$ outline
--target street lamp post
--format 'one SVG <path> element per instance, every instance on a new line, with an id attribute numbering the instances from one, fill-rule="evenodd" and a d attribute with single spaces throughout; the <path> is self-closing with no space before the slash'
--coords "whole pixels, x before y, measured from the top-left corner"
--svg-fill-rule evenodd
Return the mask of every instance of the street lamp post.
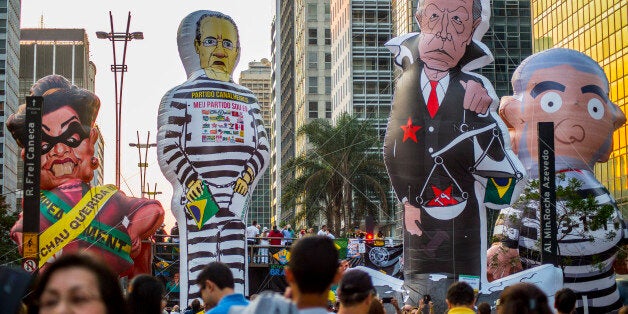
<path id="1" fill-rule="evenodd" d="M 124 73 L 127 71 L 126 58 L 127 45 L 129 41 L 135 39 L 139 40 L 144 38 L 143 33 L 141 32 L 129 32 L 131 16 L 130 11 L 128 14 L 127 24 L 125 32 L 114 32 L 113 17 L 110 10 L 110 19 L 111 31 L 107 33 L 102 31 L 95 32 L 98 39 L 107 39 L 112 42 L 113 54 L 113 63 L 111 66 L 111 71 L 114 72 L 115 83 L 116 123 L 116 166 L 115 172 L 116 186 L 120 189 L 120 158 L 121 124 L 122 100 L 122 95 L 124 79 Z M 116 42 L 120 41 L 124 42 L 122 57 L 122 62 L 118 64 L 116 56 Z M 119 72 L 121 76 L 117 76 Z"/>
<path id="2" fill-rule="evenodd" d="M 144 197 L 144 194 L 148 194 L 150 199 L 150 190 L 146 191 L 144 189 L 146 182 L 146 168 L 148 167 L 147 158 L 148 149 L 152 147 L 156 147 L 158 145 L 155 143 L 150 143 L 150 131 L 148 131 L 147 139 L 145 144 L 140 144 L 140 138 L 139 131 L 137 131 L 137 143 L 129 143 L 129 146 L 138 148 L 138 152 L 139 158 L 138 166 L 140 170 L 141 197 Z M 142 149 L 144 149 L 144 157 L 142 160 Z"/>

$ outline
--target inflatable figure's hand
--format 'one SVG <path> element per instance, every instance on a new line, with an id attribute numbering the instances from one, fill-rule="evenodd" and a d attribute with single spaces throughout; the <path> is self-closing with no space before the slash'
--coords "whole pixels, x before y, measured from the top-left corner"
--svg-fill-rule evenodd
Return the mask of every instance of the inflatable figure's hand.
<path id="1" fill-rule="evenodd" d="M 254 176 L 252 168 L 248 167 L 247 167 L 246 171 L 243 173 L 241 177 L 237 179 L 234 187 L 234 191 L 242 195 L 246 195 L 248 191 L 248 189 L 254 178 Z"/>
<path id="2" fill-rule="evenodd" d="M 477 82 L 473 80 L 468 80 L 467 82 L 459 81 L 465 90 L 464 102 L 463 103 L 463 108 L 469 110 L 473 111 L 479 114 L 485 114 L 488 110 L 492 102 L 492 98 L 488 94 L 487 90 L 483 86 L 482 84 Z"/>
<path id="3" fill-rule="evenodd" d="M 186 194 L 186 197 L 189 202 L 191 202 L 199 198 L 203 192 L 203 184 L 202 180 L 194 180 L 189 182 L 187 186 L 188 190 Z"/>
<path id="4" fill-rule="evenodd" d="M 521 263 L 518 249 L 509 248 L 503 245 L 499 242 L 492 245 L 487 252 L 487 273 L 489 281 L 491 281 L 502 278 L 511 274 L 521 271 L 523 268 Z"/>
<path id="5" fill-rule="evenodd" d="M 419 226 L 421 222 L 421 214 L 420 209 L 415 207 L 408 202 L 404 203 L 404 215 L 405 227 L 407 231 L 411 234 L 419 236 L 423 235 L 422 234 L 422 230 Z"/>

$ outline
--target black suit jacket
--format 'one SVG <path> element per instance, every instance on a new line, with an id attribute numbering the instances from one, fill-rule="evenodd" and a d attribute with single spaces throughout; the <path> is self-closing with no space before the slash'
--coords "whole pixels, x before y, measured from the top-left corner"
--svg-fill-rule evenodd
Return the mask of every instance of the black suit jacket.
<path id="1" fill-rule="evenodd" d="M 475 130 L 496 122 L 491 116 L 481 117 L 474 112 L 463 109 L 465 90 L 459 81 L 475 80 L 481 83 L 479 79 L 463 72 L 457 67 L 450 70 L 450 81 L 444 98 L 434 118 L 430 117 L 420 86 L 420 76 L 423 65 L 418 61 L 408 65 L 397 82 L 393 103 L 384 145 L 384 158 L 391 181 L 399 200 L 405 199 L 421 211 L 421 222 L 422 236 L 418 237 L 405 232 L 406 250 L 404 254 L 406 272 L 415 273 L 441 273 L 479 275 L 480 269 L 480 223 L 478 202 L 475 195 L 474 178 L 469 169 L 475 165 L 473 138 L 467 138 L 441 155 L 443 163 L 435 167 L 435 159 L 430 155 L 442 149 L 462 134 L 461 127 L 465 130 Z M 421 206 L 435 198 L 432 187 L 443 191 L 451 187 L 452 196 L 457 197 L 461 202 L 464 192 L 468 202 L 460 215 L 450 220 L 440 220 L 429 215 Z M 403 141 L 404 131 L 401 127 L 407 124 L 408 118 L 412 119 L 412 124 L 421 127 L 416 133 L 417 142 L 411 139 Z M 499 145 L 491 145 L 489 155 L 498 160 L 503 158 L 504 154 Z M 493 135 L 491 131 L 476 136 L 482 147 L 486 147 Z"/>

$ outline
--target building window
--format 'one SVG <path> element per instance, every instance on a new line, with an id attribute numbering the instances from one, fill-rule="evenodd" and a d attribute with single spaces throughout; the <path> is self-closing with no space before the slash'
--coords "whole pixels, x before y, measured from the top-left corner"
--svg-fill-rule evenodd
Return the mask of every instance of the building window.
<path id="1" fill-rule="evenodd" d="M 329 95 L 331 92 L 331 77 L 325 77 L 325 93 Z"/>
<path id="2" fill-rule="evenodd" d="M 324 30 L 325 40 L 325 45 L 331 45 L 331 33 L 330 29 L 326 29 Z"/>
<path id="3" fill-rule="evenodd" d="M 325 61 L 325 69 L 331 69 L 331 53 L 325 53 L 325 57 L 324 55 Z"/>
<path id="4" fill-rule="evenodd" d="M 330 119 L 331 119 L 332 115 L 332 103 L 330 102 L 326 102 L 325 105 L 325 118 Z"/>
<path id="5" fill-rule="evenodd" d="M 315 52 L 308 52 L 308 68 L 311 69 L 317 69 L 317 53 Z"/>
<path id="6" fill-rule="evenodd" d="M 309 29 L 308 30 L 308 44 L 311 45 L 317 45 L 317 29 L 315 28 L 311 28 Z"/>
<path id="7" fill-rule="evenodd" d="M 309 77 L 308 80 L 308 92 L 312 94 L 317 94 L 318 92 L 318 82 L 317 77 Z"/>
<path id="8" fill-rule="evenodd" d="M 316 21 L 317 19 L 317 4 L 315 3 L 312 3 L 308 4 L 308 20 L 311 21 Z"/>
<path id="9" fill-rule="evenodd" d="M 318 106 L 317 102 L 309 102 L 309 118 L 318 118 Z"/>

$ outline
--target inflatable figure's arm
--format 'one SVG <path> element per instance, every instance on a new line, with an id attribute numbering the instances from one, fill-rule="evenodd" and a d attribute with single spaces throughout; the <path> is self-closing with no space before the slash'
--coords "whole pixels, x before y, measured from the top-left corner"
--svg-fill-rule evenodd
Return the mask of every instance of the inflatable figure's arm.
<path id="1" fill-rule="evenodd" d="M 18 248 L 20 254 L 22 254 L 22 250 L 23 228 L 23 212 L 21 212 L 18 219 L 13 226 L 10 231 L 10 236 L 13 241 L 17 244 Z"/>
<path id="2" fill-rule="evenodd" d="M 234 187 L 234 191 L 242 195 L 246 195 L 248 193 L 250 185 L 252 184 L 257 176 L 264 168 L 269 156 L 269 144 L 266 131 L 264 127 L 259 106 L 255 103 L 249 112 L 253 117 L 254 121 L 255 143 L 255 148 L 252 152 L 251 156 L 247 162 L 245 170 L 241 173 L 240 177 L 237 179 Z"/>
<path id="3" fill-rule="evenodd" d="M 412 205 L 407 201 L 404 205 L 404 222 L 406 231 L 413 235 L 420 236 L 422 235 L 421 222 L 421 213 L 420 209 Z"/>
<path id="4" fill-rule="evenodd" d="M 464 109 L 472 111 L 479 114 L 486 114 L 493 100 L 489 95 L 487 89 L 482 85 L 484 84 L 471 79 L 465 82 L 461 80 L 460 82 L 465 90 L 463 105 Z"/>
<path id="5" fill-rule="evenodd" d="M 490 280 L 498 279 L 522 270 L 521 262 L 518 247 L 521 223 L 521 211 L 511 208 L 506 208 L 501 211 L 495 224 L 493 240 L 495 241 L 487 253 L 487 264 L 488 276 Z"/>
<path id="6" fill-rule="evenodd" d="M 159 202 L 151 202 L 140 207 L 131 215 L 129 217 L 130 222 L 127 229 L 132 242 L 132 247 L 131 256 L 134 257 L 141 252 L 141 241 L 148 238 L 153 235 L 162 223 L 164 219 L 164 210 Z"/>

